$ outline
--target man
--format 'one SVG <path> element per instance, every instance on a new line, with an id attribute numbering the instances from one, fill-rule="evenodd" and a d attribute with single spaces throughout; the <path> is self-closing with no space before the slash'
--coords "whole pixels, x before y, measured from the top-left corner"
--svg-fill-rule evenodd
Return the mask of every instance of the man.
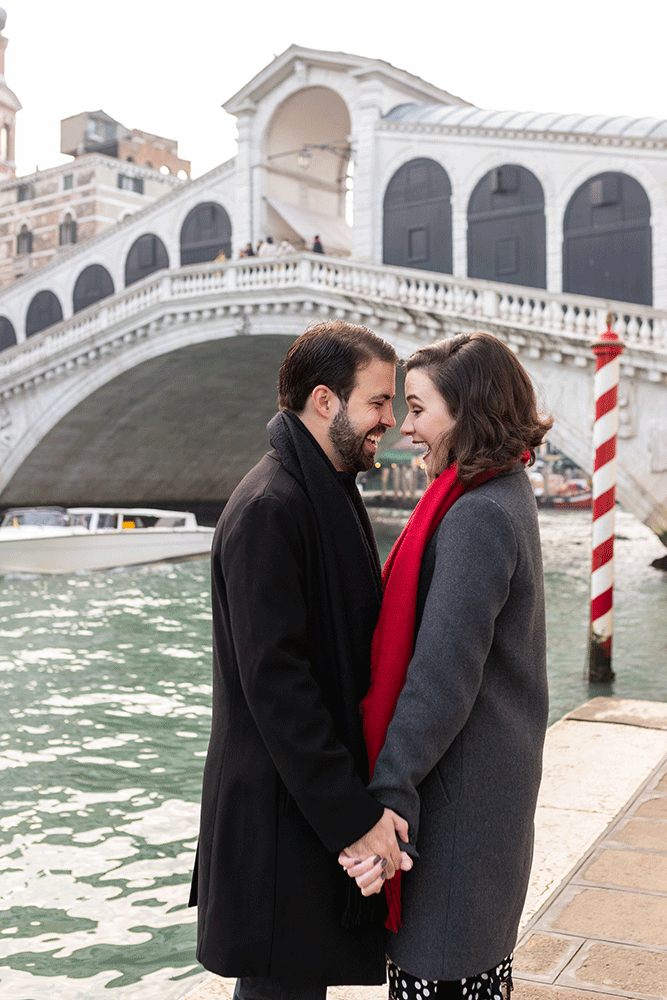
<path id="1" fill-rule="evenodd" d="M 198 905 L 198 958 L 212 973 L 237 977 L 236 1000 L 323 1000 L 328 984 L 381 984 L 386 977 L 379 897 L 364 899 L 336 861 L 344 847 L 361 859 L 374 855 L 385 858 L 388 878 L 401 863 L 395 832 L 407 841 L 407 823 L 378 804 L 366 790 L 368 771 L 358 706 L 368 687 L 371 640 L 381 601 L 379 564 L 371 527 L 353 477 L 372 466 L 380 438 L 395 422 L 392 411 L 396 356 L 392 347 L 366 329 L 335 321 L 309 328 L 290 348 L 279 375 L 279 412 L 267 426 L 273 449 L 248 474 L 230 498 L 217 527 L 212 550 L 213 686 L 212 734 L 205 768 L 200 836 L 191 902 Z"/>
<path id="2" fill-rule="evenodd" d="M 319 235 L 315 235 L 312 250 L 313 253 L 317 253 L 324 254 L 324 248 Z"/>

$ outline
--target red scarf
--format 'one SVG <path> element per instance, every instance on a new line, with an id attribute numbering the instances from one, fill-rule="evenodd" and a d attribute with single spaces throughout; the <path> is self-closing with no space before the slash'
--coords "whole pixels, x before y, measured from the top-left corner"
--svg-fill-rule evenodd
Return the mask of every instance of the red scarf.
<path id="1" fill-rule="evenodd" d="M 427 488 L 393 547 L 382 572 L 384 595 L 379 619 L 374 633 L 371 656 L 371 678 L 369 690 L 361 704 L 364 733 L 368 753 L 371 778 L 406 677 L 407 669 L 413 653 L 418 580 L 424 549 L 444 515 L 462 494 L 493 477 L 500 470 L 492 470 L 479 474 L 467 488 L 458 478 L 456 465 L 451 465 Z M 401 925 L 400 870 L 384 885 L 389 909 L 386 927 L 395 932 Z"/>

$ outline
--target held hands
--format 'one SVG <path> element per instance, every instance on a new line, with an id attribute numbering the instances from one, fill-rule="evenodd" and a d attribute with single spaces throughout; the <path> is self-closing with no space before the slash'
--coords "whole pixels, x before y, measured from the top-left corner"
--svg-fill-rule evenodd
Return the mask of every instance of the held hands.
<path id="1" fill-rule="evenodd" d="M 370 831 L 356 842 L 343 850 L 339 856 L 339 862 L 347 871 L 349 876 L 355 879 L 363 895 L 367 896 L 380 892 L 386 879 L 392 878 L 397 870 L 409 871 L 414 864 L 408 855 L 400 850 L 396 836 L 407 842 L 409 834 L 407 821 L 391 810 L 385 808 L 382 817 Z"/>

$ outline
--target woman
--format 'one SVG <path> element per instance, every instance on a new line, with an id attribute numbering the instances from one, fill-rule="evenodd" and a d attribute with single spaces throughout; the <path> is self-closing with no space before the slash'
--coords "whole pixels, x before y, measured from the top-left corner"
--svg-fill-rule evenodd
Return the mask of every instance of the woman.
<path id="1" fill-rule="evenodd" d="M 407 361 L 406 396 L 410 411 L 400 431 L 425 448 L 424 463 L 430 484 L 393 549 L 383 573 L 384 601 L 373 644 L 371 690 L 361 706 L 372 774 L 371 791 L 380 802 L 407 819 L 418 857 L 412 870 L 386 884 L 390 913 L 388 943 L 390 998 L 398 1000 L 439 1000 L 443 997 L 499 998 L 511 990 L 511 958 L 528 884 L 532 855 L 534 818 L 547 716 L 543 579 L 536 506 L 525 467 L 553 421 L 539 418 L 531 380 L 510 349 L 487 333 L 463 334 L 419 350 Z M 366 896 L 384 886 L 382 860 L 340 857 Z"/>

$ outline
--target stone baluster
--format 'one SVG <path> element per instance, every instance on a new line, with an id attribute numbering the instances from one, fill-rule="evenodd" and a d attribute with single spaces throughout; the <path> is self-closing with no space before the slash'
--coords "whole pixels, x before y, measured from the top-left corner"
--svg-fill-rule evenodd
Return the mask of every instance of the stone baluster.
<path id="1" fill-rule="evenodd" d="M 510 322 L 515 323 L 519 320 L 520 312 L 521 308 L 519 300 L 516 296 L 510 296 L 509 309 L 509 318 Z"/>
<path id="2" fill-rule="evenodd" d="M 641 346 L 651 348 L 663 348 L 667 345 L 665 336 L 665 332 L 667 327 L 667 320 L 663 318 L 658 318 L 653 321 L 653 328 L 651 328 L 651 321 L 645 317 L 638 330 L 637 337 L 638 342 Z"/>
<path id="3" fill-rule="evenodd" d="M 482 293 L 479 297 L 481 302 L 481 314 L 487 318 L 495 318 L 498 316 L 499 302 L 500 298 L 499 294 L 491 289 L 484 289 Z"/>
<path id="4" fill-rule="evenodd" d="M 575 330 L 576 318 L 576 313 L 574 307 L 570 304 L 568 304 L 565 309 L 563 321 L 563 327 L 565 331 L 572 332 Z"/>
<path id="5" fill-rule="evenodd" d="M 389 273 L 385 273 L 383 277 L 384 287 L 384 293 L 383 297 L 387 300 L 394 301 L 398 298 L 398 280 L 395 274 Z"/>
<path id="6" fill-rule="evenodd" d="M 531 320 L 532 312 L 532 305 L 530 299 L 524 298 L 521 304 L 520 313 L 520 318 L 522 323 L 529 325 Z"/>
<path id="7" fill-rule="evenodd" d="M 641 317 L 637 317 L 636 315 L 632 315 L 626 326 L 625 335 L 625 339 L 627 343 L 633 343 L 637 342 L 641 321 Z"/>
<path id="8" fill-rule="evenodd" d="M 226 266 L 223 272 L 224 289 L 229 290 L 234 290 L 237 286 L 237 275 L 236 268 L 230 266 Z"/>

